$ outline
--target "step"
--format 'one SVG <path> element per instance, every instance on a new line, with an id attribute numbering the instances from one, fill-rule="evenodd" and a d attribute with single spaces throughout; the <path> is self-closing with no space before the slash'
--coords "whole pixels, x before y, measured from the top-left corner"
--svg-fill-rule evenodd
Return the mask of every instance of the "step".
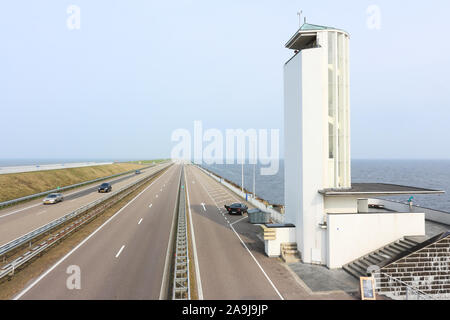
<path id="1" fill-rule="evenodd" d="M 362 259 L 358 260 L 353 262 L 353 263 L 364 270 L 368 270 L 366 269 L 372 264 L 370 264 L 366 262 L 362 261 Z"/>
<path id="2" fill-rule="evenodd" d="M 379 260 L 375 258 L 372 255 L 368 256 L 364 257 L 366 258 L 362 258 L 371 263 L 371 265 L 375 265 L 382 261 L 383 260 Z"/>
<path id="3" fill-rule="evenodd" d="M 347 265 L 343 266 L 343 269 L 350 274 L 355 277 L 358 278 L 362 276 L 358 271 L 356 271 Z"/>
<path id="4" fill-rule="evenodd" d="M 418 244 L 418 243 L 408 240 L 404 239 L 400 240 L 400 243 L 405 246 L 409 249 L 410 249 Z"/>
<path id="5" fill-rule="evenodd" d="M 385 253 L 391 257 L 392 258 L 398 255 L 401 252 L 392 249 L 388 247 L 384 247 L 381 251 L 384 253 Z"/>
<path id="6" fill-rule="evenodd" d="M 298 254 L 298 250 L 286 249 L 282 249 L 282 253 L 286 255 L 290 255 L 288 254 L 294 255 Z"/>
<path id="7" fill-rule="evenodd" d="M 411 246 L 405 245 L 407 244 L 401 243 L 400 241 L 392 245 L 393 247 L 397 248 L 403 252 L 409 249 L 410 249 Z"/>
<path id="8" fill-rule="evenodd" d="M 346 266 L 344 266 L 352 271 L 349 272 L 359 278 L 361 276 L 366 276 L 366 274 L 365 270 L 357 266 L 352 263 Z"/>

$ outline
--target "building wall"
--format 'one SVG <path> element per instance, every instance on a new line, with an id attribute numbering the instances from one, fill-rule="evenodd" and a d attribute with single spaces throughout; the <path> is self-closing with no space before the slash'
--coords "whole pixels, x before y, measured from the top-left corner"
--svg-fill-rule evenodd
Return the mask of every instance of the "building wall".
<path id="1" fill-rule="evenodd" d="M 380 269 L 381 274 L 377 274 L 377 288 L 379 292 L 395 299 L 400 299 L 405 298 L 407 285 L 415 289 L 417 289 L 431 296 L 436 299 L 450 299 L 450 236 L 446 237 L 391 264 Z M 386 274 L 390 276 L 391 278 L 387 277 Z"/>
<path id="2" fill-rule="evenodd" d="M 425 228 L 424 213 L 371 213 L 363 214 L 354 213 L 350 214 L 328 214 L 327 224 L 328 240 L 328 249 L 327 266 L 330 268 L 340 268 L 344 265 L 356 259 L 380 248 L 405 236 L 414 236 L 425 235 Z"/>
<path id="3" fill-rule="evenodd" d="M 325 263 L 326 255 L 326 234 L 318 225 L 325 221 L 323 198 L 318 192 L 323 186 L 324 176 L 324 148 L 326 133 L 323 126 L 325 116 L 327 82 L 325 77 L 326 67 L 323 63 L 324 48 L 304 49 L 286 63 L 284 71 L 285 89 L 285 222 L 296 224 L 297 245 L 304 262 L 311 263 Z"/>

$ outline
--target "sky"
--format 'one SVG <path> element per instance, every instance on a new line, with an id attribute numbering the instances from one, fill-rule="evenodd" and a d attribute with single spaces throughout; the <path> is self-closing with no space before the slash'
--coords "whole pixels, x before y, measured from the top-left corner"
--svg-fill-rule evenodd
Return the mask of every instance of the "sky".
<path id="1" fill-rule="evenodd" d="M 174 144 L 171 140 L 172 131 L 182 128 L 193 131 L 194 120 L 201 120 L 204 128 L 279 129 L 283 139 L 283 64 L 294 54 L 283 46 L 299 27 L 298 11 L 302 10 L 309 23 L 332 26 L 349 31 L 350 37 L 351 152 L 354 159 L 431 159 L 450 159 L 450 100 L 449 96 L 450 46 L 448 39 L 450 4 L 449 0 L 407 1 L 356 0 L 352 1 L 236 0 L 145 1 L 137 0 L 48 0 L 32 1 L 1 1 L 0 10 L 0 158 L 152 159 L 169 157 Z M 73 14 L 67 11 L 72 4 L 80 9 L 79 29 L 67 27 Z M 379 12 L 378 29 L 367 25 L 374 5 Z"/>

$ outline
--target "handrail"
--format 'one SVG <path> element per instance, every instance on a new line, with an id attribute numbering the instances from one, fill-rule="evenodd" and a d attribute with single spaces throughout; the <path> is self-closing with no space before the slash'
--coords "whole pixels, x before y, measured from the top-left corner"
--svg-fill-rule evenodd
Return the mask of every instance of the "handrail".
<path id="1" fill-rule="evenodd" d="M 376 279 L 376 285 L 380 290 L 380 284 L 377 278 L 381 276 L 381 275 L 385 276 L 389 279 L 401 284 L 401 285 L 405 287 L 406 291 L 406 295 L 405 299 L 408 300 L 413 300 L 411 299 L 410 299 L 411 295 L 407 293 L 410 291 L 415 292 L 417 295 L 417 300 L 437 300 L 437 299 L 426 293 L 420 290 L 413 287 L 405 282 L 402 281 L 393 277 L 388 274 L 381 272 L 373 273 L 374 279 Z M 393 293 L 394 296 L 398 296 L 398 294 Z"/>

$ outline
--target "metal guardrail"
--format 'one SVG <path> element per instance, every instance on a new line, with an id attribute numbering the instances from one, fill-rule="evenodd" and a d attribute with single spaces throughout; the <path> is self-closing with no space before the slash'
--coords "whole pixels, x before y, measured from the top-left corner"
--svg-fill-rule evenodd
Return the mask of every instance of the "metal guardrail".
<path id="1" fill-rule="evenodd" d="M 379 272 L 373 274 L 375 279 L 376 287 L 379 291 L 380 287 L 380 281 L 382 277 L 386 277 L 390 282 L 397 284 L 396 286 L 400 290 L 395 290 L 390 293 L 393 297 L 400 298 L 404 297 L 405 300 L 437 300 L 437 299 L 426 293 L 400 280 L 393 277 L 388 274 Z M 405 295 L 402 294 L 403 290 L 402 289 L 403 287 L 405 290 Z"/>
<path id="2" fill-rule="evenodd" d="M 144 177 L 118 190 L 113 192 L 107 196 L 92 202 L 62 217 L 55 220 L 20 237 L 0 247 L 0 256 L 3 256 L 10 251 L 23 245 L 29 242 L 31 248 L 31 241 L 36 238 L 60 226 L 96 206 L 114 197 L 128 189 L 130 191 L 122 195 L 121 199 L 133 191 L 133 187 L 138 185 L 146 180 L 150 179 L 171 165 L 167 164 L 160 169 L 149 176 Z M 69 226 L 52 236 L 18 258 L 0 269 L 0 278 L 12 273 L 14 273 L 14 269 L 18 267 L 49 247 L 56 241 L 58 241 L 61 237 L 66 235 L 90 219 L 92 217 L 86 217 L 82 216 L 80 220 L 76 221 Z"/>
<path id="3" fill-rule="evenodd" d="M 11 200 L 0 202 L 0 208 L 16 203 L 21 202 L 26 200 L 30 200 L 36 198 L 47 195 L 54 192 L 59 192 L 78 187 L 89 184 L 108 179 L 117 177 L 123 175 L 129 174 L 135 172 L 135 170 L 132 170 L 112 175 L 111 176 L 103 177 L 87 181 L 67 186 L 38 193 Z M 144 170 L 152 167 L 156 165 L 152 165 L 145 167 L 138 170 Z"/>
<path id="4" fill-rule="evenodd" d="M 190 291 L 189 268 L 188 236 L 187 232 L 186 213 L 185 181 L 183 173 L 182 171 L 179 195 L 178 222 L 177 225 L 176 246 L 173 288 L 173 300 L 190 300 Z"/>

